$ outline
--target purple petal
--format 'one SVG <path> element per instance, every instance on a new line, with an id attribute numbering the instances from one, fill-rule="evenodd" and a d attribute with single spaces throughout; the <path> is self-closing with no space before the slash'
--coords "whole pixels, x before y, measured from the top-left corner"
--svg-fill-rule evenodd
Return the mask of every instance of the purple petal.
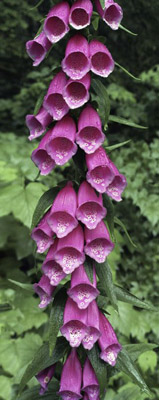
<path id="1" fill-rule="evenodd" d="M 120 24 L 123 17 L 123 12 L 121 7 L 116 3 L 112 0 L 107 0 L 105 3 L 104 15 L 103 18 L 104 20 L 113 30 L 117 30 L 118 29 Z"/>
<path id="2" fill-rule="evenodd" d="M 121 346 L 118 341 L 117 337 L 113 329 L 113 328 L 108 320 L 102 313 L 103 312 L 99 312 L 100 322 L 100 329 L 101 335 L 98 341 L 101 351 L 100 357 L 111 365 L 114 366 L 116 362 L 117 356 L 122 347 Z"/>
<path id="3" fill-rule="evenodd" d="M 75 302 L 68 298 L 65 306 L 64 313 L 64 324 L 60 329 L 62 334 L 69 342 L 72 347 L 77 347 L 81 344 L 82 340 L 86 334 L 87 332 L 87 328 L 85 323 L 86 319 L 86 311 L 84 310 L 79 310 L 79 309 Z"/>
<path id="4" fill-rule="evenodd" d="M 42 135 L 42 134 L 45 130 L 47 126 L 51 123 L 52 119 L 52 118 L 48 113 L 42 106 L 36 115 L 27 115 L 26 118 L 26 124 L 30 132 L 29 140 L 32 140 Z"/>
<path id="5" fill-rule="evenodd" d="M 102 131 L 102 127 L 100 118 L 97 112 L 89 105 L 81 112 L 78 122 L 78 132 L 76 138 L 76 140 L 78 144 L 85 152 L 89 154 L 94 152 L 103 143 L 105 139 L 105 136 Z"/>
<path id="6" fill-rule="evenodd" d="M 26 50 L 28 54 L 33 61 L 33 66 L 38 66 L 43 60 L 44 59 L 47 52 L 50 48 L 52 44 L 51 43 L 47 38 L 44 32 L 42 31 L 39 36 L 34 38 L 34 39 L 27 42 L 26 45 Z"/>
<path id="7" fill-rule="evenodd" d="M 80 187 L 78 193 L 78 208 L 76 212 L 77 219 L 87 226 L 88 229 L 95 229 L 98 224 L 106 215 L 106 210 L 101 202 L 101 194 L 99 198 L 98 198 L 95 192 L 91 186 L 85 181 L 80 185 Z"/>
<path id="8" fill-rule="evenodd" d="M 106 226 L 102 220 L 97 226 L 94 230 L 89 230 L 86 226 L 85 229 L 85 238 L 86 242 L 85 249 L 85 253 L 99 263 L 103 263 L 105 260 L 108 254 L 113 250 L 114 246 L 115 245 L 111 242 L 109 234 L 107 229 Z"/>
<path id="9" fill-rule="evenodd" d="M 43 275 L 40 280 L 39 283 L 35 283 L 33 286 L 36 294 L 37 293 L 38 294 L 40 298 L 40 302 L 39 307 L 42 308 L 46 307 L 51 301 L 52 300 L 52 296 L 53 292 L 55 289 L 55 287 L 51 286 L 49 278 L 47 276 Z"/>
<path id="10" fill-rule="evenodd" d="M 62 68 L 63 70 L 71 79 L 76 80 L 82 79 L 89 71 L 90 69 L 89 50 L 89 46 L 87 41 L 82 35 L 78 34 L 75 34 L 69 41 L 66 48 L 65 57 L 62 62 Z"/>
<path id="11" fill-rule="evenodd" d="M 32 153 L 31 158 L 32 160 L 35 164 L 39 168 L 41 175 L 46 175 L 52 171 L 52 170 L 55 166 L 55 161 L 51 158 L 46 149 L 47 144 L 50 140 L 50 138 L 52 130 L 49 130 L 44 136 L 37 148 Z"/>
<path id="12" fill-rule="evenodd" d="M 48 385 L 52 378 L 54 374 L 55 370 L 56 364 L 53 365 L 41 371 L 36 375 L 36 379 L 37 379 L 41 386 L 40 393 L 38 394 L 44 394 L 47 389 Z"/>
<path id="13" fill-rule="evenodd" d="M 78 359 L 77 354 L 75 349 L 72 349 L 72 350 L 65 363 L 63 367 L 61 377 L 59 394 L 62 398 L 64 400 L 77 400 L 81 398 L 81 394 L 80 393 L 81 389 L 82 377 L 82 372 L 81 365 Z M 70 381 L 71 383 L 71 388 L 70 385 Z"/>
<path id="14" fill-rule="evenodd" d="M 44 99 L 43 107 L 44 105 L 44 107 L 54 119 L 55 120 L 59 120 L 65 116 L 68 112 L 69 108 L 64 99 L 62 94 L 67 82 L 67 80 L 66 75 L 62 72 L 64 71 L 60 71 L 54 78 L 51 83 L 49 87 L 48 91 Z"/>
<path id="15" fill-rule="evenodd" d="M 44 22 L 44 31 L 51 43 L 55 43 L 65 36 L 65 35 L 69 30 L 68 23 L 70 8 L 68 3 L 64 1 L 60 2 L 60 3 L 55 5 L 50 11 Z"/>
<path id="16" fill-rule="evenodd" d="M 104 149 L 100 147 L 92 154 L 87 154 L 86 157 L 86 164 L 88 168 L 88 171 L 86 176 L 88 181 L 98 192 L 103 193 L 107 190 L 106 189 L 112 181 L 114 177 L 114 174 L 112 169 L 110 165 L 109 164 L 109 160 Z"/>
<path id="17" fill-rule="evenodd" d="M 90 51 L 91 67 L 91 71 L 100 76 L 104 77 L 108 77 L 109 74 L 113 71 L 114 67 L 114 61 L 109 51 L 106 46 L 102 43 L 96 40 L 92 40 L 89 45 Z"/>
<path id="18" fill-rule="evenodd" d="M 92 400 L 97 400 L 99 397 L 99 384 L 96 375 L 92 366 L 88 358 L 87 358 L 84 365 L 83 372 L 83 386 L 82 390 L 87 394 L 89 399 Z"/>
<path id="19" fill-rule="evenodd" d="M 71 273 L 84 262 L 85 258 L 83 251 L 84 242 L 84 238 L 83 231 L 80 225 L 78 225 L 73 231 L 63 238 L 59 239 L 57 249 L 57 251 L 55 255 L 55 260 L 60 264 L 63 269 L 63 271 L 67 274 Z"/>
<path id="20" fill-rule="evenodd" d="M 72 6 L 70 11 L 69 20 L 70 25 L 75 29 L 79 30 L 84 28 L 88 26 L 90 23 L 91 18 L 93 10 L 92 2 L 89 0 L 77 0 Z"/>

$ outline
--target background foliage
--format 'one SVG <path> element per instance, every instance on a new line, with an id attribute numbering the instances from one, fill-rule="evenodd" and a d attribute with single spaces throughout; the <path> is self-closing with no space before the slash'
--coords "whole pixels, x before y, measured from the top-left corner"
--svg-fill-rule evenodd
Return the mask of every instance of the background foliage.
<path id="1" fill-rule="evenodd" d="M 60 169 L 56 168 L 48 178 L 39 177 L 37 169 L 30 160 L 29 156 L 37 143 L 28 143 L 25 122 L 25 114 L 33 112 L 34 106 L 38 98 L 47 87 L 52 78 L 55 65 L 55 56 L 60 60 L 61 55 L 59 49 L 52 50 L 49 57 L 36 69 L 32 69 L 32 64 L 25 52 L 25 42 L 35 35 L 39 27 L 40 21 L 48 12 L 52 1 L 46 0 L 37 8 L 32 9 L 36 2 L 24 0 L 20 3 L 15 0 L 4 0 L 1 6 L 2 29 L 1 40 L 1 54 L 3 58 L 1 65 L 1 82 L 2 96 L 0 100 L 1 120 L 0 149 L 1 154 L 0 161 L 1 180 L 0 185 L 0 203 L 1 295 L 1 318 L 0 322 L 1 336 L 0 342 L 1 350 L 0 373 L 0 399 L 15 400 L 17 396 L 17 387 L 27 365 L 48 334 L 48 320 L 49 310 L 43 312 L 38 309 L 38 300 L 31 292 L 31 284 L 39 278 L 43 256 L 36 256 L 34 245 L 30 237 L 30 228 L 33 212 L 40 196 L 48 189 L 68 176 L 68 165 Z M 133 80 L 116 66 L 115 72 L 107 79 L 105 84 L 111 101 L 111 114 L 131 120 L 137 124 L 149 126 L 147 130 L 135 129 L 111 122 L 106 133 L 108 146 L 132 139 L 127 145 L 111 152 L 111 157 L 127 178 L 128 186 L 125 192 L 123 202 L 115 205 L 115 216 L 124 223 L 136 247 L 132 246 L 124 229 L 115 222 L 115 249 L 109 258 L 115 283 L 126 288 L 139 298 L 144 299 L 158 307 L 159 277 L 158 261 L 159 207 L 159 151 L 159 134 L 157 105 L 159 93 L 158 87 L 159 73 L 158 57 L 159 45 L 157 34 L 159 6 L 158 1 L 133 0 L 126 2 L 121 0 L 120 3 L 124 10 L 123 25 L 139 35 L 131 36 L 121 29 L 117 32 L 113 32 L 100 21 L 98 34 L 104 38 L 115 60 L 141 80 Z M 118 314 L 109 304 L 110 321 L 117 330 L 121 344 L 152 343 L 159 344 L 159 312 L 145 311 L 120 301 Z M 142 394 L 138 386 L 131 382 L 125 373 L 119 372 L 110 379 L 106 400 L 125 400 L 150 399 L 146 393 Z M 152 392 L 152 398 L 157 399 L 159 395 L 159 375 L 157 367 L 158 350 L 148 350 L 138 357 L 138 366 Z M 27 291 L 17 286 L 9 279 L 27 284 Z M 37 381 L 33 378 L 29 384 L 30 388 Z"/>

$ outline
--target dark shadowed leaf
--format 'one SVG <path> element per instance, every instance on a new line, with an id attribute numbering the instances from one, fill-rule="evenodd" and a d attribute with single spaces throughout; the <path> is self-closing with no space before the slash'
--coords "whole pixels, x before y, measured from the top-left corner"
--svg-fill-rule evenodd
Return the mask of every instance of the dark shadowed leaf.
<path id="1" fill-rule="evenodd" d="M 120 226 L 124 231 L 127 237 L 127 238 L 133 247 L 137 248 L 137 246 L 132 240 L 123 222 L 122 222 L 116 217 L 114 217 L 114 222 Z"/>
<path id="2" fill-rule="evenodd" d="M 32 293 L 34 292 L 33 287 L 33 285 L 31 284 L 26 284 L 19 282 L 16 281 L 11 279 L 8 279 L 9 281 L 19 287 Z"/>
<path id="3" fill-rule="evenodd" d="M 132 121 L 125 119 L 124 118 L 113 115 L 109 115 L 109 121 L 114 122 L 125 125 L 136 128 L 141 129 L 148 129 L 148 127 L 140 125 L 137 124 Z"/>
<path id="4" fill-rule="evenodd" d="M 4 312 L 7 311 L 12 310 L 12 306 L 10 304 L 6 303 L 5 304 L 1 304 L 0 307 L 0 312 Z"/>
<path id="5" fill-rule="evenodd" d="M 108 225 L 113 242 L 114 240 L 115 242 L 114 231 L 114 207 L 111 199 L 105 194 L 103 194 L 103 204 L 106 208 L 107 210 L 106 221 L 108 224 Z"/>
<path id="6" fill-rule="evenodd" d="M 115 288 L 112 279 L 112 274 L 111 269 L 107 261 L 107 260 L 103 263 L 96 263 L 96 272 L 100 281 L 100 287 L 104 289 L 104 291 L 109 299 L 112 305 L 115 309 L 117 312 L 118 310 L 117 299 L 115 291 Z"/>
<path id="7" fill-rule="evenodd" d="M 104 126 L 105 128 L 107 125 L 107 124 L 110 112 L 110 102 L 108 94 L 106 88 L 100 80 L 94 80 L 94 78 L 91 82 L 91 85 L 96 95 L 92 98 L 97 102 L 98 106 L 98 110 L 97 110 L 99 114 L 101 119 Z"/>
<path id="8" fill-rule="evenodd" d="M 42 217 L 43 217 L 44 213 L 46 213 L 52 204 L 55 198 L 59 191 L 59 189 L 58 187 L 54 187 L 45 192 L 40 198 L 35 209 L 32 220 L 32 229 L 37 225 Z"/>
<path id="9" fill-rule="evenodd" d="M 116 149 L 124 146 L 131 142 L 131 139 L 128 140 L 111 146 L 105 146 L 105 149 L 108 150 L 106 151 L 110 153 L 111 151 L 116 150 Z"/>
<path id="10" fill-rule="evenodd" d="M 46 90 L 42 91 L 42 92 L 37 100 L 36 105 L 35 103 L 34 114 L 35 116 L 38 112 L 43 102 L 44 96 L 46 92 Z M 38 35 L 37 36 L 41 33 L 38 31 Z"/>
<path id="11" fill-rule="evenodd" d="M 122 25 L 120 23 L 119 27 L 126 32 L 134 36 L 135 36 L 139 35 L 131 31 Z"/>
<path id="12" fill-rule="evenodd" d="M 141 81 L 141 79 L 136 77 L 132 74 L 125 68 L 121 66 L 121 65 L 116 62 L 115 61 L 115 65 L 118 67 L 124 72 L 134 79 L 138 81 Z"/>
<path id="13" fill-rule="evenodd" d="M 55 296 L 52 307 L 50 316 L 49 325 L 49 342 L 50 354 L 52 354 L 52 350 L 53 351 L 56 344 L 57 337 L 59 330 L 63 323 L 63 317 L 64 307 L 66 302 L 67 296 L 66 290 L 65 288 L 61 288 Z"/>
<path id="14" fill-rule="evenodd" d="M 97 344 L 95 344 L 93 348 L 89 351 L 87 353 L 89 359 L 93 367 L 97 377 L 99 384 L 100 388 L 100 392 L 101 396 L 105 393 L 107 386 L 107 366 L 105 362 L 100 359 L 100 351 Z"/>
<path id="15" fill-rule="evenodd" d="M 158 345 L 153 343 L 141 343 L 139 344 L 132 344 L 124 345 L 123 347 L 127 352 L 133 361 L 136 361 L 139 356 L 143 353 L 154 349 L 158 347 Z"/>
<path id="16" fill-rule="evenodd" d="M 59 398 L 58 394 L 57 393 L 59 388 L 59 384 L 57 380 L 53 378 L 51 382 L 48 387 L 48 389 L 43 396 L 39 395 L 40 386 L 38 385 L 35 386 L 35 387 L 28 389 L 19 397 L 18 396 L 18 400 L 39 400 L 43 399 L 48 400 L 58 400 Z"/>
<path id="17" fill-rule="evenodd" d="M 39 0 L 39 1 L 36 5 L 31 8 L 30 9 L 30 10 L 34 10 L 34 9 L 39 7 L 43 2 L 45 0 Z"/>
<path id="18" fill-rule="evenodd" d="M 87 256 L 86 255 L 86 259 L 84 265 L 85 270 L 88 277 L 91 283 L 92 282 L 93 284 L 93 262 L 91 258 Z"/>

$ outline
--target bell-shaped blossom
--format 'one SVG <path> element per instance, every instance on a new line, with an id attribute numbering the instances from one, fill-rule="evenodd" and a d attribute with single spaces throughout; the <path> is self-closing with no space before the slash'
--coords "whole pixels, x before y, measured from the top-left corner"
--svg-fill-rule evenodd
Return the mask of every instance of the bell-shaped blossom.
<path id="1" fill-rule="evenodd" d="M 66 34 L 69 30 L 68 24 L 70 8 L 68 2 L 64 1 L 63 1 L 53 6 L 55 7 L 52 7 L 47 16 L 44 23 L 44 31 L 47 37 L 50 41 L 51 43 L 55 43 L 62 39 Z"/>
<path id="2" fill-rule="evenodd" d="M 99 310 L 100 322 L 100 329 L 101 335 L 98 341 L 101 351 L 100 358 L 112 366 L 116 365 L 116 361 L 118 354 L 122 348 L 118 341 L 117 337 L 111 325 L 105 316 Z"/>
<path id="3" fill-rule="evenodd" d="M 99 14 L 102 18 L 113 30 L 117 30 L 118 29 L 120 24 L 123 17 L 123 13 L 122 9 L 118 3 L 114 2 L 114 0 L 105 0 L 105 4 L 104 11 L 102 8 L 99 0 L 95 0 L 96 7 Z"/>
<path id="4" fill-rule="evenodd" d="M 108 77 L 111 72 L 113 71 L 114 67 L 114 61 L 109 51 L 105 45 L 97 40 L 96 41 L 95 39 L 90 42 L 89 46 L 91 65 L 91 71 L 98 75 L 102 77 Z"/>
<path id="5" fill-rule="evenodd" d="M 81 79 L 89 72 L 91 65 L 89 57 L 89 45 L 85 37 L 80 34 L 76 34 L 69 40 L 67 44 L 65 53 L 65 57 L 62 62 L 62 68 L 65 73 L 72 79 L 75 80 L 79 80 Z"/>
<path id="6" fill-rule="evenodd" d="M 31 236 L 34 241 L 36 241 L 37 247 L 37 251 L 38 253 L 42 253 L 46 251 L 54 242 L 53 235 L 54 235 L 50 227 L 47 222 L 47 218 L 49 217 L 50 211 L 48 211 L 44 216 L 39 223 L 37 227 L 35 227 L 32 231 Z"/>
<path id="7" fill-rule="evenodd" d="M 55 370 L 56 364 L 53 364 L 53 365 L 41 371 L 35 376 L 38 381 L 39 382 L 41 386 L 39 394 L 42 395 L 45 393 L 52 378 L 54 374 Z"/>
<path id="8" fill-rule="evenodd" d="M 75 1 L 71 8 L 69 18 L 69 22 L 72 27 L 77 30 L 83 29 L 84 28 L 90 25 L 91 18 L 93 10 L 93 6 L 91 1 L 89 0 L 78 0 L 76 1 Z"/>
<path id="9" fill-rule="evenodd" d="M 99 338 L 101 334 L 100 335 L 99 322 L 99 312 L 98 307 L 95 300 L 89 304 L 89 305 L 87 309 L 87 316 L 86 323 L 88 331 L 82 341 L 83 347 L 88 350 L 91 350 L 96 342 Z"/>
<path id="10" fill-rule="evenodd" d="M 63 96 L 65 101 L 69 107 L 70 109 L 74 109 L 78 108 L 82 106 L 87 102 L 88 102 L 90 95 L 89 96 L 89 91 L 91 80 L 90 73 L 87 73 L 83 78 L 79 80 L 75 80 L 69 79 L 67 84 L 66 85 L 63 92 Z"/>
<path id="11" fill-rule="evenodd" d="M 58 238 L 60 238 L 64 237 L 69 233 L 78 225 L 78 221 L 75 217 L 77 205 L 77 196 L 75 191 L 72 186 L 72 182 L 68 182 L 66 186 L 62 189 L 60 191 L 56 197 L 53 203 L 48 220 L 48 222 L 51 228 L 56 234 Z"/>
<path id="12" fill-rule="evenodd" d="M 51 134 L 50 139 L 46 146 L 47 151 L 50 156 L 55 162 L 58 165 L 63 165 L 75 154 L 77 150 L 77 146 L 75 143 L 76 130 L 76 126 L 74 121 L 70 116 L 66 116 L 61 119 L 61 120 L 57 122 L 53 129 Z"/>
<path id="13" fill-rule="evenodd" d="M 75 301 L 80 309 L 86 309 L 93 300 L 99 295 L 99 291 L 96 287 L 96 277 L 95 268 L 93 268 L 93 283 L 91 283 L 85 271 L 84 265 L 80 265 L 72 274 L 71 279 L 71 287 L 67 292 L 70 297 Z"/>
<path id="14" fill-rule="evenodd" d="M 40 298 L 40 302 L 39 307 L 42 308 L 46 307 L 51 301 L 52 299 L 52 295 L 55 289 L 50 283 L 50 281 L 48 277 L 44 275 L 43 275 L 38 283 L 36 283 L 33 285 L 35 292 L 36 293 L 38 294 Z"/>
<path id="15" fill-rule="evenodd" d="M 57 245 L 58 239 L 55 239 L 55 240 L 52 246 L 51 246 L 45 259 L 42 266 L 42 270 L 46 276 L 50 279 L 50 284 L 53 286 L 57 286 L 63 278 L 65 278 L 66 275 L 61 267 L 54 259 L 57 247 Z"/>
<path id="16" fill-rule="evenodd" d="M 103 206 L 103 204 L 102 195 L 97 196 L 94 190 L 88 182 L 84 181 L 83 181 L 79 188 L 78 193 L 78 207 L 76 212 L 76 216 L 78 220 L 79 220 L 89 229 L 95 229 L 98 224 L 106 215 L 106 210 Z"/>
<path id="17" fill-rule="evenodd" d="M 110 252 L 113 250 L 114 246 L 110 239 L 109 233 L 105 224 L 102 220 L 97 226 L 95 229 L 91 230 L 86 227 L 85 228 L 85 238 L 86 242 L 85 249 L 85 253 L 95 260 L 95 261 L 99 263 L 103 263 Z"/>
<path id="18" fill-rule="evenodd" d="M 65 363 L 63 367 L 61 376 L 60 385 L 59 395 L 62 397 L 62 400 L 69 400 L 69 399 L 73 400 L 77 400 L 81 398 L 82 397 L 80 391 L 81 391 L 82 377 L 82 370 L 81 365 L 78 359 L 77 354 L 75 349 L 72 349 L 72 350 Z"/>
<path id="19" fill-rule="evenodd" d="M 109 164 L 114 174 L 114 177 L 112 181 L 108 186 L 106 189 L 106 191 L 107 195 L 111 197 L 113 199 L 119 202 L 120 201 L 122 200 L 121 195 L 127 185 L 127 182 L 125 176 L 121 174 L 120 173 L 117 168 L 111 160 L 109 158 Z"/>
<path id="20" fill-rule="evenodd" d="M 78 122 L 78 132 L 76 137 L 76 141 L 81 148 L 88 154 L 94 153 L 104 141 L 105 140 L 105 136 L 103 132 L 102 131 L 102 126 L 100 118 L 97 112 L 89 105 L 84 108 L 84 109 L 80 115 Z"/>
<path id="21" fill-rule="evenodd" d="M 71 347 L 78 347 L 81 343 L 87 332 L 86 319 L 87 315 L 87 311 L 85 310 L 80 310 L 75 302 L 69 297 L 68 298 L 65 305 L 64 314 L 64 323 L 60 330 L 62 334 L 69 342 Z"/>
<path id="22" fill-rule="evenodd" d="M 71 273 L 83 263 L 85 259 L 85 256 L 83 251 L 84 245 L 84 234 L 81 226 L 79 224 L 75 229 L 66 236 L 65 237 L 58 240 L 57 251 L 55 255 L 55 259 L 61 266 L 66 274 L 70 274 Z"/>
<path id="23" fill-rule="evenodd" d="M 44 136 L 40 142 L 38 146 L 32 153 L 31 158 L 32 160 L 39 169 L 42 176 L 43 175 L 47 175 L 52 171 L 55 166 L 55 161 L 51 158 L 46 149 L 46 146 L 50 139 L 52 130 L 49 130 Z"/>
<path id="24" fill-rule="evenodd" d="M 114 173 L 108 161 L 108 158 L 105 151 L 102 147 L 100 147 L 92 154 L 87 154 L 86 157 L 86 163 L 88 170 L 86 177 L 87 177 L 87 180 L 98 192 L 103 193 L 107 190 L 106 189 L 112 181 L 114 177 Z"/>
<path id="25" fill-rule="evenodd" d="M 69 108 L 64 99 L 62 94 L 67 82 L 67 78 L 63 71 L 60 71 L 53 79 L 48 89 L 48 91 L 44 99 L 43 107 L 44 105 L 44 107 L 49 113 L 53 118 L 55 120 L 59 120 L 67 114 L 69 110 Z"/>
<path id="26" fill-rule="evenodd" d="M 30 132 L 29 140 L 31 140 L 35 139 L 40 136 L 44 133 L 48 125 L 52 122 L 52 118 L 44 108 L 45 107 L 41 107 L 37 114 L 35 115 L 30 114 L 26 116 L 26 124 Z"/>
<path id="27" fill-rule="evenodd" d="M 83 386 L 82 390 L 87 394 L 89 400 L 98 400 L 100 392 L 98 380 L 96 376 L 95 372 L 88 358 L 87 358 L 84 365 L 83 372 Z"/>
<path id="28" fill-rule="evenodd" d="M 43 31 L 39 34 L 39 35 L 32 40 L 27 41 L 26 44 L 26 50 L 29 56 L 33 61 L 33 66 L 37 66 L 42 62 L 46 55 L 52 44 L 51 43 L 48 39 Z"/>

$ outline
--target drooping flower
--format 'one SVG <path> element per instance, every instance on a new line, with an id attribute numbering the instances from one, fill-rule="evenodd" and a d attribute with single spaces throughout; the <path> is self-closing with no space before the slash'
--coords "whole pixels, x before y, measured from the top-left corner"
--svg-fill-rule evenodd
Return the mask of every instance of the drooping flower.
<path id="1" fill-rule="evenodd" d="M 99 398 L 99 392 L 100 392 L 99 388 L 99 384 L 95 373 L 93 368 L 88 358 L 87 358 L 84 365 L 83 372 L 83 386 L 82 390 L 87 394 L 89 400 L 98 400 Z"/>
<path id="2" fill-rule="evenodd" d="M 67 44 L 65 53 L 65 57 L 62 62 L 62 68 L 65 73 L 72 79 L 75 80 L 79 80 L 81 79 L 89 72 L 90 68 L 89 50 L 89 46 L 87 41 L 84 36 L 80 34 L 76 34 L 69 40 Z"/>
<path id="3" fill-rule="evenodd" d="M 99 312 L 98 307 L 95 300 L 93 300 L 89 305 L 87 309 L 87 316 L 86 323 L 88 330 L 88 331 L 82 341 L 83 347 L 86 349 L 91 350 L 96 342 L 99 338 L 100 337 L 99 320 Z"/>
<path id="4" fill-rule="evenodd" d="M 75 269 L 79 267 L 79 265 L 83 264 L 85 257 L 83 250 L 84 246 L 84 234 L 81 226 L 79 224 L 75 229 L 66 236 L 65 237 L 58 240 L 57 251 L 55 255 L 55 259 L 61 266 L 66 274 L 72 273 Z"/>
<path id="5" fill-rule="evenodd" d="M 29 140 L 31 140 L 35 139 L 40 136 L 44 133 L 48 125 L 52 122 L 52 117 L 48 113 L 42 106 L 36 115 L 30 114 L 29 113 L 26 117 L 26 124 L 30 132 Z"/>
<path id="6" fill-rule="evenodd" d="M 26 44 L 26 50 L 29 56 L 33 61 L 33 66 L 37 66 L 42 62 L 46 55 L 52 44 L 51 43 L 48 39 L 43 31 L 41 33 L 32 40 L 27 41 Z"/>
<path id="7" fill-rule="evenodd" d="M 52 246 L 51 246 L 45 259 L 42 266 L 42 270 L 46 276 L 50 279 L 50 284 L 53 286 L 57 286 L 63 278 L 65 278 L 66 275 L 61 267 L 54 259 L 55 254 L 56 252 L 58 239 L 55 239 L 55 240 Z"/>
<path id="8" fill-rule="evenodd" d="M 68 24 L 70 8 L 68 2 L 64 1 L 63 1 L 53 6 L 55 7 L 52 7 L 47 16 L 44 23 L 44 31 L 47 37 L 50 41 L 51 43 L 55 43 L 62 39 L 66 34 L 69 30 L 69 28 Z"/>
<path id="9" fill-rule="evenodd" d="M 56 364 L 54 364 L 41 371 L 35 376 L 38 381 L 39 382 L 41 386 L 39 394 L 42 395 L 46 392 L 48 385 L 50 382 L 54 374 L 56 366 Z"/>
<path id="10" fill-rule="evenodd" d="M 127 185 L 127 182 L 125 176 L 121 174 L 120 173 L 117 168 L 111 160 L 109 158 L 109 164 L 114 174 L 114 177 L 112 181 L 108 186 L 106 189 L 106 191 L 107 195 L 111 197 L 113 199 L 119 202 L 120 201 L 122 200 L 121 195 Z"/>
<path id="11" fill-rule="evenodd" d="M 91 230 L 86 227 L 85 228 L 85 236 L 86 244 L 84 250 L 85 248 L 85 253 L 99 263 L 103 263 L 110 252 L 113 250 L 114 246 L 110 239 L 109 233 L 105 224 L 102 220 L 97 226 L 95 229 Z"/>
<path id="12" fill-rule="evenodd" d="M 102 131 L 102 126 L 100 118 L 97 112 L 89 105 L 82 111 L 78 120 L 78 132 L 76 137 L 76 141 L 81 148 L 88 154 L 94 153 L 104 141 L 105 140 L 105 136 Z"/>
<path id="13" fill-rule="evenodd" d="M 114 177 L 114 174 L 109 163 L 108 162 L 108 158 L 105 151 L 102 147 L 100 147 L 92 154 L 86 154 L 86 162 L 88 170 L 86 177 L 87 177 L 87 180 L 98 192 L 103 193 L 107 190 L 106 189 L 112 181 Z"/>
<path id="14" fill-rule="evenodd" d="M 102 18 L 113 30 L 117 30 L 118 29 L 120 24 L 123 17 L 123 13 L 122 9 L 118 3 L 114 2 L 114 0 L 105 0 L 105 4 L 104 11 L 102 8 L 99 0 L 95 0 L 96 7 L 99 14 Z"/>
<path id="15" fill-rule="evenodd" d="M 83 78 L 79 80 L 75 80 L 69 79 L 67 84 L 66 85 L 63 92 L 63 96 L 65 101 L 69 107 L 71 109 L 75 109 L 80 107 L 84 105 L 89 99 L 90 95 L 89 96 L 89 91 L 91 80 L 90 73 L 87 73 Z"/>
<path id="16" fill-rule="evenodd" d="M 86 309 L 91 302 L 99 295 L 99 291 L 96 287 L 96 275 L 94 267 L 93 270 L 93 283 L 91 283 L 85 271 L 84 265 L 80 265 L 72 274 L 71 279 L 71 287 L 67 292 L 67 293 L 77 304 L 80 309 Z"/>
<path id="17" fill-rule="evenodd" d="M 65 363 L 63 367 L 61 376 L 60 385 L 59 395 L 61 396 L 63 400 L 77 400 L 81 398 L 82 397 L 80 391 L 81 391 L 82 377 L 82 372 L 81 365 L 78 359 L 77 354 L 75 349 L 72 349 L 72 350 Z"/>
<path id="18" fill-rule="evenodd" d="M 52 130 L 49 130 L 44 136 L 40 142 L 38 146 L 32 153 L 31 158 L 32 160 L 39 169 L 42 176 L 43 175 L 48 175 L 52 170 L 55 166 L 55 161 L 51 158 L 46 149 L 46 146 L 50 139 Z"/>
<path id="19" fill-rule="evenodd" d="M 65 305 L 64 314 L 64 323 L 60 330 L 62 334 L 69 342 L 71 347 L 78 347 L 81 343 L 87 332 L 86 319 L 87 315 L 87 311 L 85 310 L 80 310 L 75 302 L 69 297 L 68 298 Z"/>
<path id="20" fill-rule="evenodd" d="M 55 120 L 59 120 L 67 114 L 69 110 L 69 108 L 64 99 L 62 94 L 67 82 L 67 80 L 66 76 L 63 71 L 60 71 L 53 79 L 48 89 L 48 91 L 44 99 L 44 103 L 43 104 L 44 107 L 49 113 L 53 118 Z"/>
<path id="21" fill-rule="evenodd" d="M 89 25 L 90 25 L 91 18 L 93 10 L 92 2 L 89 0 L 79 0 L 75 1 L 71 8 L 69 18 L 69 22 L 72 27 L 77 30 L 83 29 Z"/>
<path id="22" fill-rule="evenodd" d="M 55 289 L 50 283 L 50 281 L 48 277 L 44 275 L 43 274 L 39 282 L 34 284 L 33 286 L 35 291 L 39 296 L 40 298 L 40 302 L 39 307 L 42 308 L 46 307 L 51 301 L 52 299 L 52 295 Z"/>
<path id="23" fill-rule="evenodd" d="M 101 351 L 100 358 L 111 365 L 112 366 L 116 365 L 116 361 L 118 354 L 122 348 L 118 341 L 117 337 L 110 323 L 106 317 L 99 310 L 100 325 L 100 329 L 101 335 L 98 341 Z"/>
<path id="24" fill-rule="evenodd" d="M 53 235 L 54 235 L 50 227 L 47 222 L 47 218 L 49 217 L 50 211 L 48 211 L 44 216 L 39 223 L 37 227 L 35 227 L 32 231 L 31 236 L 34 241 L 36 241 L 37 247 L 37 251 L 38 253 L 42 253 L 46 251 L 54 242 Z"/>
<path id="25" fill-rule="evenodd" d="M 63 165 L 76 153 L 77 149 L 77 145 L 75 144 L 76 126 L 74 121 L 71 117 L 67 115 L 57 122 L 53 129 L 49 140 L 46 146 L 46 149 L 51 158 L 54 160 L 57 165 Z"/>
<path id="26" fill-rule="evenodd" d="M 58 238 L 60 238 L 64 237 L 69 233 L 78 225 L 78 221 L 75 217 L 77 205 L 77 196 L 75 191 L 72 186 L 72 182 L 68 182 L 66 186 L 62 189 L 60 191 L 56 197 L 53 203 L 48 220 L 48 222 L 51 228 L 56 234 Z"/>
<path id="27" fill-rule="evenodd" d="M 106 210 L 103 206 L 103 204 L 102 195 L 97 196 L 94 190 L 91 186 L 90 184 L 85 181 L 83 181 L 79 188 L 78 193 L 78 207 L 76 212 L 76 216 L 78 220 L 79 220 L 89 229 L 95 229 L 98 224 L 106 215 Z"/>
<path id="28" fill-rule="evenodd" d="M 105 45 L 97 40 L 96 41 L 95 39 L 90 42 L 89 46 L 91 65 L 91 71 L 95 73 L 95 74 L 106 78 L 107 77 L 108 77 L 113 70 L 114 68 L 114 61 L 111 55 L 111 54 Z"/>

